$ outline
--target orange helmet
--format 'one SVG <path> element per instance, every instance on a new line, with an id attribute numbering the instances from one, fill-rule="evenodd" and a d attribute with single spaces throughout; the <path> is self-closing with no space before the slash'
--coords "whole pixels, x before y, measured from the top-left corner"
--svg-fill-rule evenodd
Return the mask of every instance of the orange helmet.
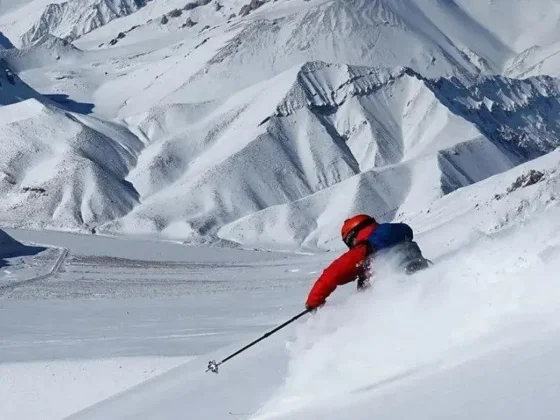
<path id="1" fill-rule="evenodd" d="M 354 245 L 354 241 L 359 231 L 368 226 L 375 224 L 376 222 L 374 218 L 368 215 L 364 214 L 360 214 L 345 220 L 341 229 L 341 234 L 343 242 L 351 249 Z"/>

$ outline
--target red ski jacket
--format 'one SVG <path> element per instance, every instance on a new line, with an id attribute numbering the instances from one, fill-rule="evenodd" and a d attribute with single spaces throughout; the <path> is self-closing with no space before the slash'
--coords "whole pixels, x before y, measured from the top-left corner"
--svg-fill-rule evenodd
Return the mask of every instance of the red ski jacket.
<path id="1" fill-rule="evenodd" d="M 331 293 L 339 286 L 349 283 L 357 279 L 365 270 L 365 263 L 369 254 L 368 247 L 365 243 L 360 245 L 355 246 L 331 263 L 322 273 L 313 286 L 308 296 L 305 306 L 309 309 L 315 308 L 323 304 Z M 373 231 L 379 225 L 375 224 L 361 230 L 356 237 L 356 243 L 366 240 Z"/>

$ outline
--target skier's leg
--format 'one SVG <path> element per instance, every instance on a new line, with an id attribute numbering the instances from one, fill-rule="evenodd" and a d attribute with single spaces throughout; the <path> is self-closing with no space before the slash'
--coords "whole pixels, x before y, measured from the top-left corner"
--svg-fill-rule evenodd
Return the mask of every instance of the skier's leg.
<path id="1" fill-rule="evenodd" d="M 429 268 L 430 263 L 429 260 L 425 259 L 426 258 L 422 258 L 413 261 L 408 264 L 405 270 L 406 275 L 410 275 L 422 270 Z"/>

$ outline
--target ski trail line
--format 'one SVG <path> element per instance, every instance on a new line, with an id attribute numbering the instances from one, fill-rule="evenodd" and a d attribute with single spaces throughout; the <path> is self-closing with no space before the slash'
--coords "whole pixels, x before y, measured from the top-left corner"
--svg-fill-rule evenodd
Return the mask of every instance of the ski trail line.
<path id="1" fill-rule="evenodd" d="M 57 274 L 60 270 L 63 264 L 69 253 L 69 249 L 65 248 L 61 248 L 61 252 L 51 270 L 46 274 L 35 277 L 28 279 L 18 281 L 14 281 L 4 285 L 0 286 L 0 294 L 3 292 L 10 291 L 16 288 L 36 283 L 47 279 Z"/>

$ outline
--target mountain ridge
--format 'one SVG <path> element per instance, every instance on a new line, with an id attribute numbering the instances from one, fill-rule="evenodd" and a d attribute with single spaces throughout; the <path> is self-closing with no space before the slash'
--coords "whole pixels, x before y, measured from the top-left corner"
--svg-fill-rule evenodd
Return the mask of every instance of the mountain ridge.
<path id="1" fill-rule="evenodd" d="M 7 105 L 0 114 L 25 150 L 60 142 L 79 145 L 53 153 L 51 164 L 12 167 L 13 151 L 7 153 L 2 167 L 17 184 L 6 184 L 6 222 L 13 226 L 62 228 L 118 234 L 138 234 L 204 244 L 222 241 L 220 231 L 237 238 L 230 228 L 239 220 L 257 220 L 265 209 L 287 208 L 274 217 L 288 225 L 303 225 L 282 243 L 323 248 L 329 241 L 313 242 L 318 233 L 306 230 L 309 225 L 323 230 L 326 222 L 337 224 L 351 212 L 371 210 L 389 219 L 414 214 L 442 196 L 555 150 L 560 138 L 558 79 L 536 69 L 556 66 L 553 58 L 543 60 L 544 51 L 553 54 L 557 45 L 552 29 L 559 14 L 553 9 L 534 34 L 521 27 L 538 17 L 525 0 L 515 0 L 515 5 L 528 13 L 516 15 L 512 23 L 518 32 L 489 17 L 507 3 L 423 2 L 417 0 L 283 1 L 256 3 L 248 8 L 245 1 L 182 3 L 176 0 L 123 5 L 122 15 L 68 42 L 52 33 L 53 23 L 65 22 L 64 30 L 73 31 L 76 16 L 88 18 L 87 9 L 101 0 L 88 0 L 69 15 L 55 15 L 30 47 L 4 49 L 0 53 L 13 75 L 31 91 L 0 91 Z M 30 203 L 20 181 L 36 170 L 48 171 L 42 176 L 63 192 L 71 184 L 70 193 L 42 197 L 44 212 L 10 214 Z M 34 0 L 0 14 L 0 29 L 10 37 L 31 22 L 47 2 Z M 33 10 L 18 28 L 1 23 Z M 83 185 L 71 178 L 86 165 L 90 174 Z M 44 141 L 22 135 L 24 128 L 33 133 L 44 130 Z M 111 204 L 111 195 L 117 191 L 124 201 Z M 69 128 L 65 134 L 49 123 Z M 11 109 L 20 99 L 32 99 Z M 264 231 L 254 235 L 267 240 Z"/>

